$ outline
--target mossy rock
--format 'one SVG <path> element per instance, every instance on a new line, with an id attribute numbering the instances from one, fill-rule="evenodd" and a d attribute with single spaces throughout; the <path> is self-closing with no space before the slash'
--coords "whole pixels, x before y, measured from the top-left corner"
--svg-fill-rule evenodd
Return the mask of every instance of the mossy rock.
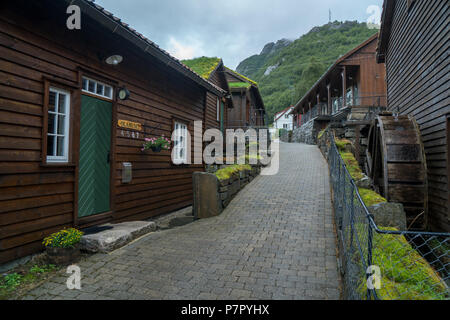
<path id="1" fill-rule="evenodd" d="M 369 207 L 383 202 L 387 202 L 387 200 L 373 190 L 364 188 L 358 188 L 359 193 L 362 199 L 366 206 L 367 207 Z"/>
<path id="2" fill-rule="evenodd" d="M 233 180 L 233 181 L 240 178 L 240 172 L 247 170 L 249 171 L 252 169 L 250 165 L 245 164 L 243 165 L 231 165 L 219 170 L 215 172 L 216 177 L 221 181 L 224 180 Z"/>
<path id="3" fill-rule="evenodd" d="M 340 150 L 340 154 L 342 158 L 343 159 L 348 171 L 352 178 L 356 181 L 361 179 L 365 176 L 364 175 L 360 167 L 358 162 L 354 156 L 351 152 L 341 151 Z"/>

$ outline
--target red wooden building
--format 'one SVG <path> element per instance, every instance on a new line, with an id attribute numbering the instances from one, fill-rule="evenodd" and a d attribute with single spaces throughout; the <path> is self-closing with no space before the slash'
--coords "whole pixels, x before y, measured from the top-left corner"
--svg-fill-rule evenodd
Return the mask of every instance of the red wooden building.
<path id="1" fill-rule="evenodd" d="M 181 129 L 175 140 L 178 161 L 188 159 L 187 132 L 194 138 L 193 121 L 205 119 L 205 109 L 210 101 L 220 100 L 226 95 L 225 91 L 197 74 L 142 35 L 92 1 L 83 0 L 69 1 L 34 0 L 3 1 L 0 5 L 0 264 L 39 251 L 44 236 L 68 226 L 86 227 L 112 221 L 140 220 L 188 206 L 192 201 L 192 172 L 204 170 L 204 165 L 174 164 L 169 151 L 155 152 L 141 150 L 145 137 L 170 136 L 174 128 Z M 70 15 L 65 12 L 69 5 L 77 5 L 81 10 L 81 29 L 68 29 L 66 22 Z M 122 173 L 130 164 L 132 168 L 132 178 Z"/>
<path id="2" fill-rule="evenodd" d="M 378 35 L 376 34 L 338 59 L 322 76 L 294 107 L 293 114 L 302 114 L 301 125 L 312 119 L 326 123 L 330 121 L 339 119 L 347 115 L 350 111 L 354 111 L 359 109 L 366 110 L 371 107 L 386 107 L 386 93 L 385 70 L 384 65 L 377 64 L 376 57 L 376 51 Z"/>

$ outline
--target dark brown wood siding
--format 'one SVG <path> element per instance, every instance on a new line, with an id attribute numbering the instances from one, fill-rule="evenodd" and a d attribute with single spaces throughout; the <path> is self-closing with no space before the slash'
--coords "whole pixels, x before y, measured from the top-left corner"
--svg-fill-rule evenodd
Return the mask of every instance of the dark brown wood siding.
<path id="1" fill-rule="evenodd" d="M 449 82 L 450 84 L 449 33 L 449 0 L 434 0 L 432 1 L 415 1 L 409 9 L 406 1 L 396 1 L 392 21 L 392 27 L 386 54 L 386 62 L 388 89 L 388 100 L 389 108 L 394 111 L 399 110 L 401 114 L 409 114 L 415 117 L 420 127 L 427 159 L 429 190 L 429 222 L 432 229 L 438 231 L 450 231 L 449 209 L 449 187 L 447 161 L 446 116 L 450 111 Z"/>
<path id="2" fill-rule="evenodd" d="M 132 47 L 116 36 L 107 33 L 87 18 L 83 19 L 82 31 L 70 31 L 65 28 L 65 8 L 60 6 L 61 12 L 53 12 L 43 20 L 41 12 L 27 12 L 3 8 L 0 12 L 0 264 L 33 253 L 40 249 L 43 237 L 66 226 L 97 224 L 108 220 L 119 221 L 144 219 L 188 206 L 192 201 L 192 171 L 203 171 L 203 165 L 190 165 L 176 166 L 171 163 L 169 151 L 158 153 L 140 151 L 144 138 L 163 134 L 170 137 L 174 119 L 187 120 L 193 141 L 193 120 L 203 120 L 206 91 L 198 85 Z M 129 100 L 113 102 L 113 128 L 111 191 L 111 215 L 96 220 L 95 216 L 88 221 L 78 220 L 76 211 L 77 199 L 77 187 L 80 92 L 80 77 L 84 74 L 112 83 L 116 87 L 126 86 L 131 94 Z M 44 92 L 44 76 L 55 86 L 69 86 L 73 90 L 71 107 L 73 111 L 71 120 L 72 140 L 69 147 L 72 166 L 42 166 L 42 137 Z M 99 59 L 99 53 L 119 52 L 125 60 L 117 67 L 108 66 Z M 129 184 L 121 184 L 121 162 L 131 162 L 133 166 L 133 181 Z M 143 124 L 143 131 L 139 133 L 117 127 L 118 118 Z"/>

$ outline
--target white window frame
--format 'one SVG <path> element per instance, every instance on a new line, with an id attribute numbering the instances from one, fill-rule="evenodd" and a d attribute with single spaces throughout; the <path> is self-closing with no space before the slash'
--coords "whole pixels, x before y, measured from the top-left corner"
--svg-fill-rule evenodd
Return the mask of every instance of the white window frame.
<path id="1" fill-rule="evenodd" d="M 55 111 L 47 110 L 47 134 L 46 139 L 48 139 L 48 136 L 55 136 L 55 142 L 53 148 L 53 154 L 57 154 L 58 141 L 57 137 L 64 137 L 63 156 L 52 156 L 46 155 L 47 163 L 67 163 L 69 160 L 69 151 L 70 129 L 70 107 L 71 95 L 68 91 L 53 87 L 49 87 L 49 93 L 51 92 L 55 93 Z M 58 134 L 58 115 L 65 115 L 64 127 L 65 126 L 63 134 Z M 54 127 L 55 133 L 50 133 L 49 135 L 48 128 L 49 114 L 55 114 Z M 60 113 L 58 107 L 59 109 L 59 104 L 60 94 L 66 95 L 65 104 L 65 113 Z M 47 151 L 49 147 L 47 144 Z"/>
<path id="2" fill-rule="evenodd" d="M 113 98 L 114 91 L 112 86 L 96 80 L 86 77 L 82 76 L 82 92 L 83 92 L 96 96 L 112 100 Z M 89 82 L 92 82 L 94 85 L 94 90 L 92 91 L 89 90 Z M 103 88 L 101 93 L 97 93 L 98 84 L 99 86 L 100 84 Z M 105 95 L 105 88 L 109 88 L 109 95 Z"/>
<path id="3" fill-rule="evenodd" d="M 188 128 L 186 123 L 175 121 L 174 124 L 174 130 L 175 136 L 173 150 L 174 154 L 173 161 L 176 164 L 183 164 L 187 162 L 187 150 Z M 179 156 L 181 148 L 182 149 L 184 149 L 183 157 Z M 179 143 L 180 138 L 183 138 L 181 144 Z"/>

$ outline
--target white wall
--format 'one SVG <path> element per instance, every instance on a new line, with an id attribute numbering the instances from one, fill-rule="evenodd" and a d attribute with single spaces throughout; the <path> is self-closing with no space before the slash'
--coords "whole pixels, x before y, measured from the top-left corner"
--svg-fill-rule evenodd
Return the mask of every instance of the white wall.
<path id="1" fill-rule="evenodd" d="M 288 115 L 286 119 L 286 115 L 293 109 L 291 107 L 291 109 L 281 116 L 278 120 L 274 121 L 274 127 L 276 129 L 282 129 L 285 127 L 282 125 L 287 125 L 287 128 L 284 129 L 289 130 L 293 130 L 293 115 Z M 277 118 L 275 116 L 275 118 L 274 120 Z"/>

